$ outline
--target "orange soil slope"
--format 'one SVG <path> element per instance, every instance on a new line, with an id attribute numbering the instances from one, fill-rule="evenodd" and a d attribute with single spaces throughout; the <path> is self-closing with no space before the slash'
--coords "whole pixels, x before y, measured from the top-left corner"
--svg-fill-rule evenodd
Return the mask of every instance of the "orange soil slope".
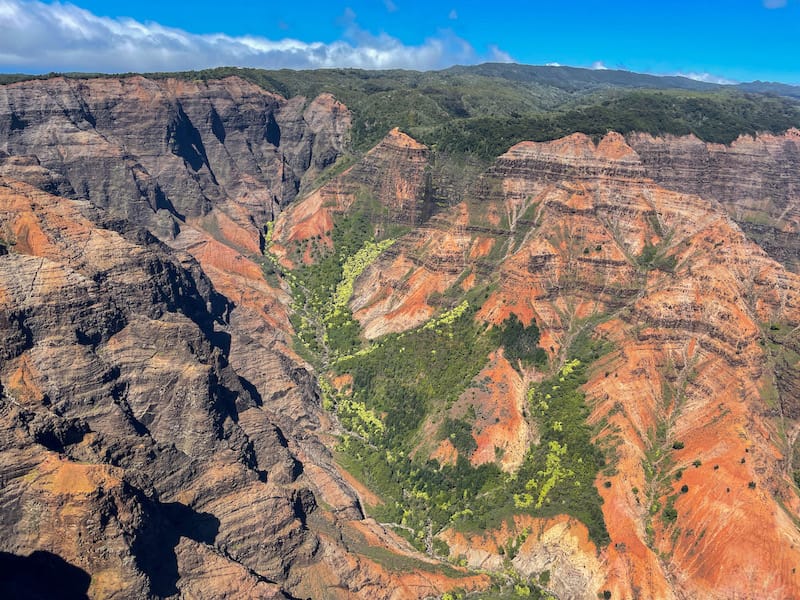
<path id="1" fill-rule="evenodd" d="M 667 190 L 645 177 L 637 156 L 620 135 L 610 133 L 598 145 L 578 134 L 552 143 L 523 143 L 514 147 L 487 172 L 476 196 L 402 238 L 357 280 L 351 306 L 369 338 L 414 327 L 434 313 L 431 296 L 474 274 L 473 287 L 493 285 L 478 317 L 497 324 L 514 312 L 526 323 L 534 320 L 542 331 L 542 345 L 556 361 L 588 318 L 605 317 L 597 332 L 613 343 L 614 351 L 595 368 L 586 389 L 594 423 L 603 425 L 597 440 L 615 447 L 616 473 L 597 481 L 611 540 L 600 566 L 602 585 L 616 597 L 800 597 L 800 581 L 794 570 L 800 559 L 800 534 L 794 523 L 799 498 L 787 472 L 788 442 L 797 433 L 798 422 L 780 415 L 783 399 L 776 396 L 771 359 L 763 331 L 766 324 L 779 323 L 790 330 L 800 324 L 800 280 L 751 244 L 715 201 Z M 486 428 L 476 462 L 483 460 L 483 448 L 508 446 Z M 677 514 L 673 522 L 664 510 L 673 503 Z"/>

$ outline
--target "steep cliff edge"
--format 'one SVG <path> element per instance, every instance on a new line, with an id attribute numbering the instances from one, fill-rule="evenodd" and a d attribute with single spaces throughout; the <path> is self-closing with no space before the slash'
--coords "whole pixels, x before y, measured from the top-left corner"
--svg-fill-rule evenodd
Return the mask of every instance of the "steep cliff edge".
<path id="1" fill-rule="evenodd" d="M 212 585 L 256 590 L 265 596 L 281 597 L 280 588 L 265 581 L 279 577 L 285 566 L 242 536 L 244 528 L 270 528 L 286 547 L 307 555 L 311 552 L 286 484 L 296 480 L 296 463 L 277 429 L 263 433 L 258 443 L 270 451 L 258 453 L 238 423 L 240 414 L 259 402 L 228 365 L 224 321 L 229 305 L 188 256 L 175 254 L 147 233 L 136 229 L 119 232 L 99 227 L 80 213 L 93 210 L 87 204 L 53 196 L 6 178 L 0 185 L 0 235 L 12 250 L 2 260 L 3 361 L 2 366 L 4 439 L 3 456 L 3 549 L 22 555 L 44 548 L 91 573 L 90 595 L 98 597 L 172 596 L 202 572 L 195 568 L 184 571 L 202 550 L 227 575 Z M 275 489 L 272 493 L 257 493 L 259 487 Z"/>
<path id="2" fill-rule="evenodd" d="M 782 135 L 762 134 L 755 137 L 743 136 L 729 145 L 709 144 L 692 137 L 655 138 L 642 134 L 630 134 L 627 140 L 641 158 L 647 176 L 668 188 L 713 199 L 721 203 L 747 236 L 759 244 L 774 258 L 795 272 L 800 271 L 800 247 L 798 243 L 800 228 L 800 131 L 792 129 Z"/>
<path id="3" fill-rule="evenodd" d="M 350 115 L 346 108 L 327 94 L 311 100 L 300 97 L 287 100 L 233 76 L 221 81 L 194 82 L 169 79 L 157 81 L 136 76 L 127 78 L 77 80 L 60 78 L 0 86 L 0 151 L 17 159 L 26 156 L 61 178 L 59 191 L 71 197 L 88 200 L 115 216 L 156 229 L 164 237 L 176 232 L 186 219 L 203 217 L 218 208 L 236 222 L 258 229 L 298 194 L 304 178 L 311 180 L 340 156 L 349 135 Z"/>

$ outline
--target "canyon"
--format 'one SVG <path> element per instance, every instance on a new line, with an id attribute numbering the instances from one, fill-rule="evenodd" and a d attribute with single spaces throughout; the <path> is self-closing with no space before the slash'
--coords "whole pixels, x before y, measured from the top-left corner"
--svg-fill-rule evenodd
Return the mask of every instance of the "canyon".
<path id="1" fill-rule="evenodd" d="M 579 133 L 549 142 L 520 142 L 462 183 L 440 168 L 438 152 L 395 128 L 363 155 L 349 148 L 354 115 L 332 95 L 285 98 L 237 77 L 209 80 L 135 77 L 84 79 L 56 78 L 0 86 L 0 482 L 0 554 L 7 590 L 25 590 L 37 568 L 63 573 L 77 597 L 416 598 L 514 593 L 513 588 L 556 598 L 788 598 L 800 595 L 800 498 L 794 476 L 800 413 L 800 282 L 797 237 L 800 220 L 800 131 L 742 136 L 727 147 L 695 138 L 610 132 L 598 140 Z M 413 469 L 434 473 L 482 473 L 486 487 L 435 500 Z M 499 520 L 475 514 L 491 483 L 509 504 Z M 430 399 L 401 377 L 421 363 L 452 385 L 448 390 L 420 375 Z M 555 417 L 556 400 L 567 389 L 583 411 Z M 537 475 L 530 456 L 550 443 L 547 475 Z M 564 499 L 580 487 L 590 519 Z M 362 447 L 385 476 L 357 468 Z M 516 350 L 512 342 L 527 335 L 539 350 Z M 441 522 L 424 512 L 441 504 Z"/>

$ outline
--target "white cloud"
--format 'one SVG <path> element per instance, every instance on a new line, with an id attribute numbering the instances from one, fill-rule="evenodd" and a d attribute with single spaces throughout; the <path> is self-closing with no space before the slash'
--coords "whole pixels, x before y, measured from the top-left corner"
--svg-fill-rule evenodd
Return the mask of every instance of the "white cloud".
<path id="1" fill-rule="evenodd" d="M 591 66 L 590 68 L 594 70 L 608 70 L 608 67 L 601 61 L 595 61 Z"/>
<path id="2" fill-rule="evenodd" d="M 784 8 L 787 4 L 787 0 L 763 0 L 763 6 L 768 9 L 773 9 Z"/>
<path id="3" fill-rule="evenodd" d="M 736 84 L 736 81 L 732 80 L 705 72 L 700 73 L 696 72 L 689 72 L 687 73 L 679 72 L 674 74 L 677 76 L 683 77 L 702 82 L 726 85 Z"/>
<path id="4" fill-rule="evenodd" d="M 495 45 L 489 45 L 489 52 L 487 58 L 487 62 L 504 63 L 510 63 L 514 62 L 513 57 L 508 53 L 502 50 Z"/>
<path id="5" fill-rule="evenodd" d="M 100 17 L 72 4 L 56 2 L 49 4 L 33 0 L 0 0 L 0 71 L 75 71 L 104 72 L 189 70 L 227 65 L 268 68 L 312 68 L 335 67 L 434 69 L 459 64 L 472 64 L 485 61 L 509 61 L 512 57 L 496 47 L 491 47 L 486 55 L 479 54 L 469 43 L 448 30 L 440 31 L 419 45 L 410 46 L 385 33 L 375 35 L 360 28 L 351 10 L 342 18 L 343 38 L 331 43 L 309 42 L 287 38 L 276 40 L 255 36 L 232 37 L 225 34 L 196 34 L 150 22 L 140 22 L 132 19 Z"/>

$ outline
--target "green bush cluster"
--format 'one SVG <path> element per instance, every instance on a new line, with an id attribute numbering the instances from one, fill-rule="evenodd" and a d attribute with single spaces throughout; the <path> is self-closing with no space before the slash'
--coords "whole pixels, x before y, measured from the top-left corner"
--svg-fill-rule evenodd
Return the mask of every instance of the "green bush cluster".
<path id="1" fill-rule="evenodd" d="M 540 332 L 534 321 L 526 328 L 513 312 L 500 326 L 494 329 L 496 343 L 504 347 L 506 357 L 513 365 L 517 361 L 521 361 L 525 366 L 535 365 L 542 366 L 547 363 L 547 353 L 539 346 Z"/>
<path id="2" fill-rule="evenodd" d="M 373 234 L 373 227 L 367 211 L 358 210 L 348 215 L 337 218 L 331 235 L 334 251 L 321 250 L 314 263 L 300 267 L 290 274 L 289 281 L 294 295 L 292 323 L 303 346 L 313 354 L 319 354 L 325 349 L 336 355 L 350 355 L 362 346 L 359 338 L 360 328 L 354 321 L 347 305 L 355 279 L 387 246 L 386 242 L 376 243 Z"/>
<path id="3" fill-rule="evenodd" d="M 342 461 L 387 501 L 377 511 L 379 518 L 423 531 L 429 521 L 437 531 L 448 526 L 470 529 L 497 526 L 502 519 L 519 512 L 545 516 L 567 513 L 584 522 L 598 545 L 609 540 L 601 512 L 601 499 L 594 486 L 595 477 L 605 463 L 603 455 L 591 442 L 592 433 L 586 422 L 588 411 L 580 386 L 585 382 L 587 363 L 579 359 L 570 360 L 561 370 L 529 391 L 529 410 L 536 419 L 541 438 L 540 444 L 531 446 L 519 471 L 513 474 L 504 474 L 493 463 L 472 468 L 467 458 L 475 448 L 471 423 L 465 419 L 445 419 L 438 436 L 449 439 L 460 452 L 455 465 L 441 465 L 437 462 L 410 457 L 424 419 L 456 398 L 482 367 L 491 348 L 496 347 L 498 333 L 488 332 L 474 321 L 474 310 L 469 310 L 439 332 L 422 328 L 411 333 L 389 336 L 371 353 L 346 359 L 337 365 L 338 370 L 354 375 L 353 396 L 382 417 L 386 430 L 368 440 L 352 438 L 342 445 Z M 601 350 L 581 338 L 582 356 L 593 356 Z"/>
<path id="4" fill-rule="evenodd" d="M 412 332 L 390 335 L 380 340 L 369 353 L 341 359 L 336 366 L 338 372 L 351 374 L 353 378 L 353 396 L 367 400 L 369 405 L 384 416 L 387 428 L 385 444 L 389 446 L 410 444 L 414 434 L 425 416 L 435 408 L 440 410 L 455 401 L 470 381 L 485 364 L 492 345 L 482 326 L 474 321 L 474 309 L 470 309 L 451 322 L 432 329 L 423 327 Z"/>
<path id="5" fill-rule="evenodd" d="M 462 419 L 456 419 L 446 418 L 440 430 L 439 435 L 440 439 L 448 439 L 462 456 L 469 457 L 477 448 L 477 444 L 472 434 L 472 425 L 468 422 Z"/>

